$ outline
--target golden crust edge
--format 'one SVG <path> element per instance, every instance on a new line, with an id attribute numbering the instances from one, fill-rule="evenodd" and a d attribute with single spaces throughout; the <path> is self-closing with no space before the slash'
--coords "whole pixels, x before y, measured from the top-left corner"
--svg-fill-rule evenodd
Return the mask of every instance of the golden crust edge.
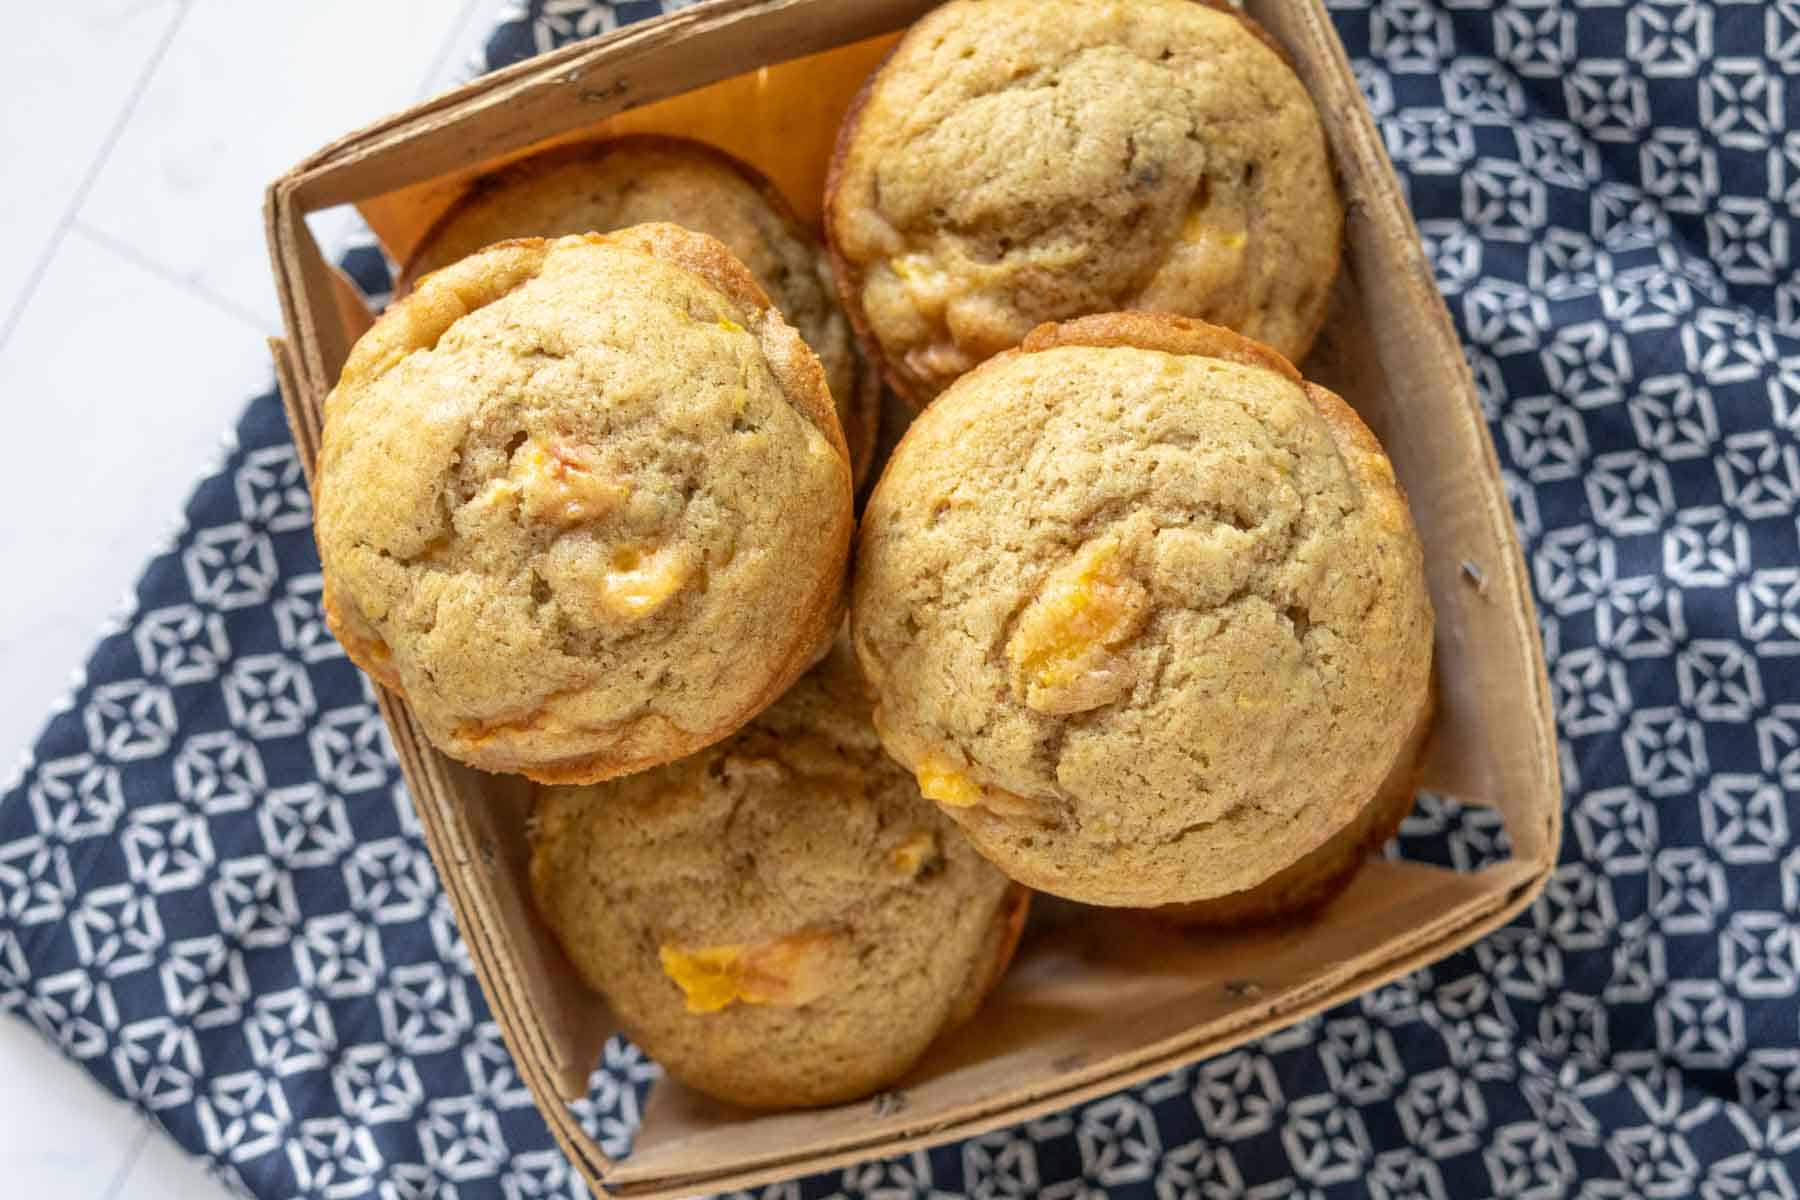
<path id="1" fill-rule="evenodd" d="M 657 133 L 632 133 L 587 139 L 541 151 L 475 178 L 429 225 L 399 273 L 394 286 L 395 302 L 410 296 L 420 280 L 451 263 L 421 270 L 435 244 L 454 219 L 495 191 L 516 181 L 526 181 L 572 164 L 597 163 L 612 154 L 637 149 L 660 149 L 704 158 L 746 180 L 794 236 L 815 249 L 822 263 L 834 265 L 827 244 L 804 224 L 773 182 L 754 165 L 706 142 L 693 138 Z M 854 486 L 860 488 L 867 480 L 877 442 L 881 378 L 851 320 L 853 392 L 845 407 L 856 416 L 857 430 L 843 429 Z M 843 301 L 833 274 L 827 291 L 842 307 Z"/>
<path id="2" fill-rule="evenodd" d="M 918 413 L 951 385 L 934 392 L 886 355 L 861 303 L 863 272 L 844 255 L 837 236 L 837 203 L 850 151 L 875 88 L 897 56 L 927 23 L 946 10 L 938 7 L 913 24 L 887 52 L 856 93 L 842 118 L 828 162 L 822 209 L 822 223 L 838 296 L 866 359 L 876 367 L 889 386 Z M 1327 284 L 1316 301 L 1310 331 L 1299 339 L 1291 360 L 1304 359 L 1314 346 L 1329 314 L 1332 285 L 1342 271 L 1346 205 L 1328 139 L 1325 149 L 1337 214 L 1331 268 L 1326 274 Z M 1201 7 L 1236 18 L 1256 40 L 1272 51 L 1295 77 L 1311 100 L 1311 94 L 1300 77 L 1298 63 L 1262 24 L 1222 0 L 1190 0 Z M 1041 324 L 1039 329 L 1083 318 Z M 1158 316 L 1153 310 L 1131 310 Z M 1326 138 L 1321 117 L 1320 136 Z M 971 369 L 977 369 L 997 355 Z"/>
<path id="3" fill-rule="evenodd" d="M 1426 700 L 1389 771 L 1352 823 L 1372 809 L 1373 821 L 1347 845 L 1334 845 L 1344 830 L 1301 858 L 1250 888 L 1206 900 L 1164 905 L 1144 911 L 1155 920 L 1189 928 L 1240 928 L 1305 918 L 1341 893 L 1374 853 L 1396 834 L 1412 808 L 1437 712 L 1439 692 L 1434 679 L 1427 692 Z"/>
<path id="4" fill-rule="evenodd" d="M 725 738 L 770 705 L 809 668 L 834 634 L 844 601 L 844 575 L 854 524 L 854 495 L 848 450 L 823 371 L 816 358 L 735 255 L 715 239 L 668 223 L 648 223 L 606 234 L 508 239 L 422 277 L 415 292 L 388 310 L 355 346 L 327 405 L 321 460 L 327 455 L 337 407 L 330 402 L 349 383 L 352 393 L 375 383 L 406 354 L 434 345 L 458 319 L 498 300 L 536 276 L 558 246 L 614 244 L 661 259 L 695 275 L 751 315 L 766 360 L 787 401 L 827 439 L 844 470 L 827 562 L 839 563 L 838 570 L 825 572 L 794 623 L 796 631 L 786 663 L 740 715 L 682 741 L 677 751 L 621 758 L 604 753 L 545 764 L 527 764 L 486 756 L 464 745 L 432 743 L 443 754 L 478 769 L 522 775 L 537 782 L 575 784 L 599 782 L 679 759 Z M 385 644 L 355 635 L 328 580 L 321 597 L 327 623 L 353 663 L 386 688 L 405 698 L 402 682 L 385 657 Z M 391 329 L 364 351 L 364 344 L 386 323 Z M 414 309 L 426 307 L 425 319 L 415 319 Z"/>
<path id="5" fill-rule="evenodd" d="M 1215 358 L 1273 372 L 1300 388 L 1325 425 L 1360 490 L 1366 497 L 1374 484 L 1390 503 L 1397 530 L 1422 549 L 1407 501 L 1382 445 L 1355 410 L 1335 392 L 1306 380 L 1289 360 L 1272 348 L 1235 331 L 1199 319 L 1163 313 L 1132 311 L 1091 316 L 1041 325 L 1018 347 L 995 355 L 965 374 L 943 394 L 951 403 L 934 402 L 916 417 L 895 447 L 864 508 L 874 511 L 910 439 L 940 420 L 952 420 L 956 406 L 952 393 L 964 382 L 1020 356 L 1062 348 L 1130 348 L 1187 356 Z M 872 680 L 880 673 L 862 657 L 862 640 L 855 635 L 869 529 L 867 522 L 859 526 L 852 554 L 853 576 L 851 603 L 852 644 L 865 675 Z M 1345 799 L 1326 834 L 1272 874 L 1285 872 L 1327 845 L 1355 820 L 1363 809 Z M 1024 885 L 1055 893 L 1057 881 L 1048 873 L 1034 872 L 1010 860 L 1007 874 Z M 979 847 L 984 841 L 963 810 L 945 809 Z M 1425 711 L 1435 710 L 1435 684 L 1427 664 Z M 1435 613 L 1421 579 L 1421 597 L 1428 622 L 1435 628 Z M 1144 908 L 1143 903 L 1118 906 Z"/>

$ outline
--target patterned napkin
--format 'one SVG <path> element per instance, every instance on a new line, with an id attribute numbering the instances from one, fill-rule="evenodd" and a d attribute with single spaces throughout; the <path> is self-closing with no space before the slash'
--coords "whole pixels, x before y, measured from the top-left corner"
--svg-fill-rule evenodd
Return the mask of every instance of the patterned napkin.
<path id="1" fill-rule="evenodd" d="M 1560 868 L 1528 914 L 1473 949 L 1253 1045 L 1073 1110 L 962 1143 L 770 1189 L 775 1196 L 1481 1197 L 1794 1197 L 1800 1174 L 1800 670 L 1800 278 L 1800 2 L 1336 0 L 1330 5 L 1403 179 L 1481 388 L 1535 581 L 1559 718 L 1570 830 Z M 18 1014 L 211 1165 L 232 1190 L 258 1197 L 526 1197 L 582 1194 L 520 1083 L 472 976 L 368 690 L 322 625 L 307 494 L 273 394 L 252 401 L 222 470 L 198 486 L 178 540 L 147 567 L 129 621 L 99 644 L 72 707 L 54 716 L 0 808 L 0 1007 Z M 659 11 L 661 4 L 534 0 L 511 11 L 487 51 L 494 67 Z M 1507 853 L 1495 816 L 1426 796 L 1392 852 L 1467 869 Z M 612 1153 L 627 1147 L 652 1068 L 629 1044 L 612 1043 L 579 1112 Z M 361 250 L 347 264 L 373 296 L 388 287 L 379 253 Z"/>

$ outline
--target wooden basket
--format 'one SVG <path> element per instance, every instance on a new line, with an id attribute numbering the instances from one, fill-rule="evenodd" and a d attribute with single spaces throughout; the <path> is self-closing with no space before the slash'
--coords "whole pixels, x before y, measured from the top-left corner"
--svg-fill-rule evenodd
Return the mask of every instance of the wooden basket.
<path id="1" fill-rule="evenodd" d="M 1248 0 L 1246 7 L 1287 49 L 1324 117 L 1348 202 L 1346 258 L 1324 339 L 1303 370 L 1347 397 L 1383 440 L 1414 506 L 1438 615 L 1439 724 L 1427 757 L 1426 787 L 1501 812 L 1513 857 L 1472 874 L 1392 861 L 1371 861 L 1344 895 L 1303 926 L 1230 935 L 1180 935 L 1086 909 L 1029 937 L 1011 974 L 977 1020 L 935 1048 L 896 1093 L 830 1110 L 756 1115 L 726 1109 L 665 1080 L 653 1088 L 631 1156 L 613 1162 L 581 1130 L 564 1101 L 582 1094 L 612 1022 L 600 1001 L 580 985 L 530 907 L 526 879 L 527 784 L 468 770 L 434 752 L 397 696 L 379 697 L 431 850 L 496 1020 L 554 1135 L 589 1182 L 622 1196 L 663 1196 L 744 1186 L 973 1135 L 1102 1094 L 1254 1038 L 1460 949 L 1521 911 L 1554 867 L 1560 835 L 1560 781 L 1549 694 L 1527 577 L 1475 389 L 1378 134 L 1320 0 Z M 844 107 L 893 41 L 933 0 L 716 0 L 503 70 L 334 142 L 270 186 L 264 214 L 287 336 L 273 345 L 289 419 L 309 474 L 318 448 L 323 403 L 354 340 L 372 320 L 356 291 L 325 261 L 304 220 L 309 212 L 356 204 L 391 254 L 402 261 L 470 177 L 546 145 L 611 131 L 658 131 L 708 140 L 762 168 L 806 218 L 817 220 L 826 158 Z"/>

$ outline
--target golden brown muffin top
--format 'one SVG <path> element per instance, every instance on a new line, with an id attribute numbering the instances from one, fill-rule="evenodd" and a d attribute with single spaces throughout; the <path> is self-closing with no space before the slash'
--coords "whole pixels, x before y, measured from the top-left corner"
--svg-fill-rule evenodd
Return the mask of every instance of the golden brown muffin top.
<path id="1" fill-rule="evenodd" d="M 672 226 L 646 225 L 613 235 L 505 242 L 425 278 L 357 343 L 329 399 L 318 473 L 316 527 L 333 627 L 359 664 L 404 693 L 431 739 L 448 754 L 484 768 L 583 781 L 677 757 L 724 736 L 780 693 L 830 637 L 847 550 L 851 496 L 843 442 L 817 360 L 720 243 Z"/>
<path id="2" fill-rule="evenodd" d="M 1268 350 L 1217 327 L 1179 318 L 1126 313 L 1047 327 L 955 384 L 917 419 L 891 460 L 866 509 L 855 571 L 853 630 L 857 652 L 878 693 L 882 741 L 960 821 L 980 849 L 1020 882 L 1082 901 L 1139 906 L 1207 898 L 1249 888 L 1323 843 L 1372 796 L 1425 701 L 1434 627 L 1417 537 L 1386 456 L 1353 411 Z"/>
<path id="3" fill-rule="evenodd" d="M 1396 835 L 1415 804 L 1422 757 L 1431 732 L 1435 703 L 1435 687 L 1372 799 L 1346 825 L 1311 852 L 1250 889 L 1211 899 L 1150 910 L 1158 919 L 1188 927 L 1225 928 L 1296 919 L 1307 915 L 1332 899 L 1350 883 L 1358 869 Z"/>
<path id="4" fill-rule="evenodd" d="M 1126 309 L 1166 311 L 1206 318 L 1268 343 L 1295 360 L 1305 354 L 1323 314 L 1338 260 L 1342 213 L 1319 117 L 1298 78 L 1264 34 L 1241 15 L 1189 0 L 952 0 L 919 20 L 871 82 L 842 129 L 827 199 L 827 222 L 845 300 L 860 330 L 880 345 L 894 387 L 921 405 L 974 365 L 1018 343 L 1038 322 Z"/>
<path id="5" fill-rule="evenodd" d="M 716 238 L 736 255 L 821 360 L 851 454 L 854 475 L 859 482 L 868 469 L 876 430 L 878 388 L 874 374 L 858 358 L 848 322 L 836 300 L 823 248 L 769 183 L 747 165 L 702 143 L 668 137 L 632 136 L 559 148 L 513 164 L 480 179 L 432 227 L 413 254 L 399 285 L 403 293 L 420 277 L 498 241 L 525 236 L 551 237 L 614 230 L 648 222 L 669 222 Z"/>
<path id="6" fill-rule="evenodd" d="M 629 1034 L 680 1079 L 719 1098 L 758 1106 L 821 1105 L 869 1093 L 902 1074 L 942 1029 L 967 1013 L 992 983 L 998 957 L 1010 953 L 1011 886 L 921 794 L 910 776 L 885 756 L 870 724 L 870 701 L 849 649 L 841 643 L 823 663 L 733 738 L 685 760 L 595 787 L 543 789 L 537 800 L 530 875 L 536 903 L 584 978 L 608 998 Z"/>

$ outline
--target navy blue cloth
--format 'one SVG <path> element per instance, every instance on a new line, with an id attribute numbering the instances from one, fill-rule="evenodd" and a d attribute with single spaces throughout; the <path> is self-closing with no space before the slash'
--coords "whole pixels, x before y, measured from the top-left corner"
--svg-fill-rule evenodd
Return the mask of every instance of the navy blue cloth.
<path id="1" fill-rule="evenodd" d="M 962 1143 L 795 1183 L 772 1194 L 1234 1197 L 1793 1197 L 1800 1177 L 1800 849 L 1800 294 L 1793 248 L 1800 213 L 1800 3 L 1333 0 L 1332 10 L 1408 193 L 1480 386 L 1533 575 L 1554 688 L 1569 808 L 1562 864 L 1531 911 L 1477 947 L 1258 1043 L 1076 1109 Z M 367 687 L 323 626 L 307 495 L 274 395 L 252 402 L 225 467 L 197 488 L 177 543 L 147 567 L 130 620 L 100 643 L 70 708 L 52 718 L 23 773 L 0 800 L 0 1006 L 27 1020 L 246 1195 L 524 1197 L 581 1193 L 526 1095 L 475 983 Z M 661 10 L 662 4 L 529 0 L 496 31 L 488 55 L 496 66 Z M 1389 852 L 1469 868 L 1507 853 L 1496 816 L 1426 796 Z M 653 1065 L 614 1041 L 579 1112 L 611 1152 L 627 1147 Z M 349 262 L 371 295 L 387 289 L 380 253 L 365 248 Z"/>

